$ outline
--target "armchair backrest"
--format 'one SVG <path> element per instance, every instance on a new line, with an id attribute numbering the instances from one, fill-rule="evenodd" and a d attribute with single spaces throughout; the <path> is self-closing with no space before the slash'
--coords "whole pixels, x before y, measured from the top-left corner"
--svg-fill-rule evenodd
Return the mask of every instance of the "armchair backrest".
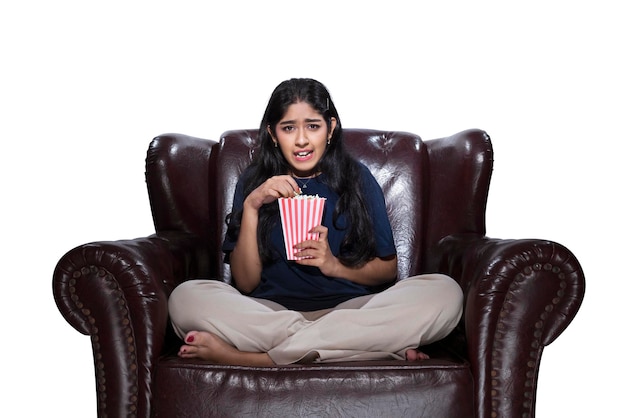
<path id="1" fill-rule="evenodd" d="M 357 129 L 343 129 L 346 149 L 369 168 L 383 190 L 398 252 L 398 278 L 402 279 L 437 267 L 436 244 L 446 235 L 458 233 L 485 233 L 485 209 L 492 164 L 491 144 L 486 134 L 477 130 L 465 131 L 451 137 L 423 142 L 418 136 L 410 133 Z M 232 130 L 223 134 L 219 142 L 199 139 L 177 134 L 163 135 L 154 139 L 150 146 L 146 163 L 146 177 L 156 232 L 161 235 L 182 233 L 197 237 L 200 253 L 194 267 L 187 270 L 199 277 L 212 277 L 230 281 L 230 269 L 223 261 L 221 246 L 226 230 L 226 217 L 230 213 L 235 186 L 239 176 L 250 162 L 257 147 L 257 130 Z"/>

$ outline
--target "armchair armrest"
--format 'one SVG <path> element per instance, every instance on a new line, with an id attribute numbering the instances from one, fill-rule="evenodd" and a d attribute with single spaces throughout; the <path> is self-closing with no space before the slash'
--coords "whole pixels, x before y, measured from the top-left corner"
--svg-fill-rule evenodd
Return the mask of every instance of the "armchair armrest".
<path id="1" fill-rule="evenodd" d="M 151 385 L 154 363 L 163 350 L 168 322 L 167 298 L 175 286 L 187 276 L 187 266 L 193 265 L 191 249 L 195 245 L 189 235 L 173 234 L 168 237 L 154 236 L 132 240 L 90 243 L 76 247 L 61 258 L 55 269 L 53 279 L 53 292 L 57 306 L 67 321 L 80 332 L 91 336 L 95 367 L 98 408 L 99 416 L 149 416 L 150 407 Z"/>
<path id="2" fill-rule="evenodd" d="M 568 249 L 554 242 L 530 239 L 522 240 L 502 240 L 486 238 L 477 234 L 462 234 L 445 238 L 439 243 L 440 259 L 440 270 L 456 278 L 464 290 L 465 298 L 464 324 L 469 358 L 475 379 L 477 416 L 534 416 L 538 369 L 543 348 L 555 340 L 572 321 L 582 302 L 585 289 L 584 274 L 578 261 Z"/>

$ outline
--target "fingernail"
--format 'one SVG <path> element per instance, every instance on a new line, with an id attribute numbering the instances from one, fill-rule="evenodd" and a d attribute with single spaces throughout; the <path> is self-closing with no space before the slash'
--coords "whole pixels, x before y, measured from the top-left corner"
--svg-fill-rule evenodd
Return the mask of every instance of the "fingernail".
<path id="1" fill-rule="evenodd" d="M 192 335 L 191 335 L 187 337 L 186 342 L 191 343 L 195 340 L 195 337 Z"/>

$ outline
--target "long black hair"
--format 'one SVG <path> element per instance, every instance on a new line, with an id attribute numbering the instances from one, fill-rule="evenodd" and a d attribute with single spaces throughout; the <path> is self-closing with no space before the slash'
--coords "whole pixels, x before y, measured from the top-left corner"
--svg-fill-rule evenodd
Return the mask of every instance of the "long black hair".
<path id="1" fill-rule="evenodd" d="M 289 106 L 304 101 L 322 115 L 328 129 L 330 129 L 332 117 L 336 120 L 336 126 L 323 156 L 315 170 L 324 173 L 328 187 L 340 196 L 332 218 L 335 225 L 339 214 L 344 214 L 348 221 L 347 233 L 341 245 L 340 254 L 336 255 L 343 264 L 349 266 L 360 266 L 375 257 L 375 244 L 372 220 L 365 203 L 361 179 L 361 168 L 358 162 L 345 151 L 340 118 L 328 91 L 324 85 L 316 80 L 299 78 L 287 80 L 279 84 L 271 95 L 260 126 L 258 136 L 259 148 L 254 154 L 254 158 L 243 179 L 244 196 L 248 196 L 252 191 L 272 176 L 290 174 L 290 167 L 279 148 L 275 146 L 268 129 L 275 133 L 276 126 L 284 116 Z M 276 256 L 271 250 L 269 230 L 278 222 L 278 205 L 274 203 L 261 206 L 259 213 L 259 221 L 257 235 L 261 259 L 264 264 L 272 262 Z M 242 212 L 229 215 L 228 234 L 233 241 L 237 239 L 241 222 Z"/>

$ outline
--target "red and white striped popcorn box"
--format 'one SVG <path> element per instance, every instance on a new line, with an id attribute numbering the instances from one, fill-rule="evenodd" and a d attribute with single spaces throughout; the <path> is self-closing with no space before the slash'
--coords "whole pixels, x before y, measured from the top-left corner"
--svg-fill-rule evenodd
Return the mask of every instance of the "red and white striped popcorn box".
<path id="1" fill-rule="evenodd" d="M 313 228 L 321 224 L 324 207 L 326 199 L 318 196 L 301 195 L 291 198 L 279 198 L 278 201 L 287 259 L 290 260 L 296 260 L 300 258 L 294 255 L 294 245 L 306 240 L 315 240 L 319 239 L 319 234 L 308 232 Z"/>

